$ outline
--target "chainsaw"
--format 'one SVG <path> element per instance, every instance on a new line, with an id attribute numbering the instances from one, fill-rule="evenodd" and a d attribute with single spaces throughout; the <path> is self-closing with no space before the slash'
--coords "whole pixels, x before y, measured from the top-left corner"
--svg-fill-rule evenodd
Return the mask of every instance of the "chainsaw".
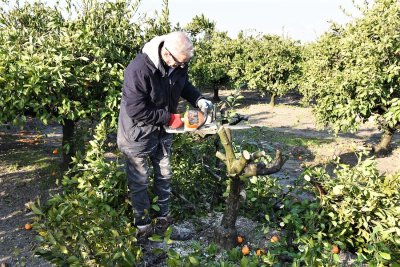
<path id="1" fill-rule="evenodd" d="M 223 119 L 220 123 L 217 122 L 216 115 L 216 107 L 214 107 L 211 114 L 206 114 L 199 110 L 187 110 L 182 118 L 183 126 L 173 129 L 168 126 L 164 126 L 167 133 L 183 133 L 192 132 L 201 136 L 216 134 L 222 126 L 226 128 L 233 129 L 248 129 L 252 127 L 248 125 L 235 125 L 243 120 L 248 121 L 248 116 L 244 116 L 236 113 L 233 117 L 230 118 L 230 122 L 227 124 L 220 124 L 228 121 Z"/>

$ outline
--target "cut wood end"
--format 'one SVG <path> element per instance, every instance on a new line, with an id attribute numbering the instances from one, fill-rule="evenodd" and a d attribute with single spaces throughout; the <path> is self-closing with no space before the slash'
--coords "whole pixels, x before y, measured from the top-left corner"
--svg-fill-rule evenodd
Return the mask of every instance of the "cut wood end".
<path id="1" fill-rule="evenodd" d="M 244 150 L 242 154 L 243 154 L 243 157 L 247 160 L 249 160 L 251 158 L 251 154 L 246 150 Z"/>

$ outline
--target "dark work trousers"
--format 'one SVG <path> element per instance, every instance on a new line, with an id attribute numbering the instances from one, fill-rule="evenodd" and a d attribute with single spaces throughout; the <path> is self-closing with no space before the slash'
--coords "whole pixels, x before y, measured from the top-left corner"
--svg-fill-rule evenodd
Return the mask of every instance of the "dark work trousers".
<path id="1" fill-rule="evenodd" d="M 147 192 L 149 184 L 149 167 L 147 157 L 135 157 L 126 155 L 126 169 L 128 184 L 131 194 L 131 200 L 134 212 L 135 221 L 134 222 L 135 225 L 145 225 L 151 223 L 150 213 L 150 201 Z M 170 183 L 172 176 L 172 171 L 170 165 L 170 154 L 163 146 L 159 145 L 154 156 L 150 157 L 150 160 L 154 170 L 154 193 L 158 198 L 156 205 L 161 209 L 155 213 L 155 217 L 165 217 L 168 213 L 168 206 L 171 194 L 171 188 Z"/>

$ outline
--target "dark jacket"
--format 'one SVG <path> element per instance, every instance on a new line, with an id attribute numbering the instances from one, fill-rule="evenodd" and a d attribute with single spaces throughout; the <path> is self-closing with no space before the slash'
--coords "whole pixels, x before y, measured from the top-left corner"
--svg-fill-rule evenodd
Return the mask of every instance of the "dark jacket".
<path id="1" fill-rule="evenodd" d="M 162 145 L 164 151 L 168 151 L 171 144 L 172 135 L 165 132 L 163 126 L 168 124 L 171 117 L 170 113 L 177 113 L 177 109 L 180 97 L 186 99 L 192 106 L 197 107 L 196 103 L 202 96 L 200 92 L 188 81 L 188 67 L 183 68 L 177 67 L 168 77 L 168 67 L 163 62 L 160 57 L 160 50 L 164 42 L 164 36 L 159 36 L 146 43 L 141 51 L 127 67 L 124 74 L 124 82 L 119 117 L 119 125 L 118 129 L 117 142 L 119 150 L 125 154 L 141 157 L 150 156 L 154 154 L 158 146 Z"/>

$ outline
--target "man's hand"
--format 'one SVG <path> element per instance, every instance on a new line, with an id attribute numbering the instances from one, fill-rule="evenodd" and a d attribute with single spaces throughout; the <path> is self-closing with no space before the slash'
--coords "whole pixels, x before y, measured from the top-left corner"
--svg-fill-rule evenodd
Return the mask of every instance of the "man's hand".
<path id="1" fill-rule="evenodd" d="M 201 111 L 205 114 L 209 114 L 211 111 L 213 106 L 212 102 L 205 99 L 200 99 L 197 104 Z"/>
<path id="2" fill-rule="evenodd" d="M 180 127 L 184 124 L 183 123 L 181 119 L 181 115 L 179 114 L 175 114 L 171 113 L 171 118 L 168 125 L 169 125 L 171 129 L 175 129 Z"/>
<path id="3" fill-rule="evenodd" d="M 204 115 L 204 119 L 203 120 L 199 125 L 197 128 L 198 129 L 202 127 L 205 123 L 207 120 L 209 114 L 212 110 L 213 105 L 212 102 L 204 99 L 199 99 L 197 103 L 198 107 L 200 108 Z"/>

